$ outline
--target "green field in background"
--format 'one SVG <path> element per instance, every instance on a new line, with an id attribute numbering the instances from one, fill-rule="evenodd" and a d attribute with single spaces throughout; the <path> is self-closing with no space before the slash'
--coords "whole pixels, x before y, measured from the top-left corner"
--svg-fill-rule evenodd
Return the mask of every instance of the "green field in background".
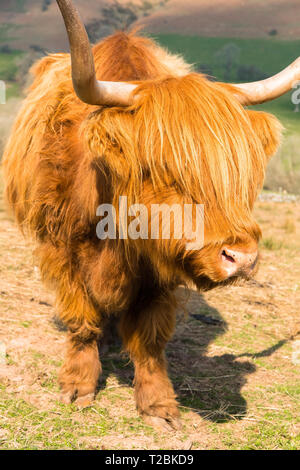
<path id="1" fill-rule="evenodd" d="M 231 38 L 209 37 L 187 36 L 176 34 L 158 34 L 154 36 L 160 44 L 168 48 L 171 52 L 183 54 L 186 60 L 197 67 L 206 64 L 213 66 L 213 73 L 218 80 L 223 78 L 222 71 L 214 58 L 215 54 L 226 44 L 235 44 L 240 50 L 240 56 L 239 63 L 242 65 L 254 65 L 258 67 L 263 71 L 271 75 L 277 72 L 286 66 L 294 60 L 300 55 L 300 40 L 294 41 L 280 40 L 271 38 L 265 39 L 243 39 Z"/>
<path id="2" fill-rule="evenodd" d="M 18 69 L 18 62 L 21 58 L 23 54 L 22 52 L 18 51 L 13 51 L 8 54 L 9 53 L 0 53 L 0 80 L 3 80 L 7 82 L 14 83 L 16 78 L 16 76 Z"/>

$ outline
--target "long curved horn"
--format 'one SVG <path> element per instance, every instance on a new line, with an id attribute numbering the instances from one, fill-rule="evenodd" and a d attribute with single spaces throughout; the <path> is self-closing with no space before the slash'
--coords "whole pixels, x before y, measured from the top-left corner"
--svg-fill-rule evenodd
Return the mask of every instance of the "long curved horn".
<path id="1" fill-rule="evenodd" d="M 292 64 L 276 75 L 264 80 L 250 83 L 240 84 L 232 84 L 234 87 L 240 89 L 242 93 L 237 95 L 237 97 L 243 106 L 251 105 L 255 105 L 276 99 L 287 92 L 292 89 L 295 84 L 300 81 L 300 57 L 292 63 Z"/>
<path id="2" fill-rule="evenodd" d="M 93 105 L 124 106 L 130 105 L 132 101 L 131 96 L 132 91 L 136 88 L 136 85 L 120 82 L 110 82 L 100 81 L 96 79 L 94 60 L 91 47 L 86 30 L 78 12 L 70 0 L 56 0 L 63 17 L 68 35 L 70 45 L 72 66 L 72 77 L 74 89 L 80 100 L 88 104 Z"/>

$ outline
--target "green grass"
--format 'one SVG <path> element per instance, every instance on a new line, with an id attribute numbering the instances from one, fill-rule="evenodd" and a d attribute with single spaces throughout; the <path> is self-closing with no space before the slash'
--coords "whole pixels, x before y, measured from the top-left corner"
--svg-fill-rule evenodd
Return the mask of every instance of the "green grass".
<path id="1" fill-rule="evenodd" d="M 234 44 L 240 49 L 239 65 L 254 65 L 260 68 L 265 73 L 273 74 L 285 67 L 299 56 L 300 50 L 300 40 L 294 41 L 286 41 L 275 39 L 245 39 L 212 37 L 187 36 L 176 34 L 159 34 L 155 36 L 160 44 L 168 48 L 171 52 L 183 54 L 186 60 L 198 67 L 204 64 L 208 65 L 212 68 L 213 74 L 216 78 L 221 80 L 225 77 L 215 58 L 215 54 L 225 45 L 229 43 Z"/>
<path id="2" fill-rule="evenodd" d="M 15 83 L 16 74 L 18 70 L 18 60 L 23 56 L 24 52 L 17 50 L 11 49 L 9 53 L 4 53 L 0 52 L 0 80 L 7 82 L 7 98 L 15 97 L 19 95 L 20 91 L 19 86 Z M 0 24 L 0 45 L 8 45 L 10 48 L 10 42 L 16 38 L 16 32 L 19 28 L 19 25 L 10 24 Z M 24 4 L 24 0 L 19 0 L 15 3 L 16 11 L 23 11 Z"/>
<path id="3" fill-rule="evenodd" d="M 110 430 L 107 420 L 107 416 L 106 411 L 96 406 L 91 410 L 85 410 L 80 412 L 74 411 L 74 406 L 65 406 L 58 403 L 54 410 L 48 411 L 42 411 L 22 400 L 16 400 L 7 393 L 3 387 L 0 391 L 0 410 L 1 420 L 0 449 L 29 449 L 33 450 L 44 449 L 76 449 L 89 447 L 82 442 L 95 438 L 100 441 L 101 437 L 107 434 Z M 83 426 L 82 423 L 84 416 L 92 418 L 88 426 Z"/>
<path id="4" fill-rule="evenodd" d="M 285 385 L 279 385 L 272 387 L 258 387 L 257 391 L 245 392 L 244 395 L 250 407 L 255 403 L 261 412 L 260 416 L 250 413 L 245 419 L 248 423 L 244 429 L 244 440 L 237 445 L 237 436 L 232 429 L 224 428 L 220 431 L 220 427 L 218 421 L 210 425 L 210 432 L 217 435 L 226 447 L 231 450 L 263 450 L 267 449 L 272 450 L 278 449 L 293 450 L 298 450 L 300 445 L 300 435 L 298 432 L 300 420 L 297 411 L 297 406 L 286 405 L 286 397 L 295 401 L 299 400 L 299 395 L 300 391 L 299 386 L 293 383 L 289 383 Z M 266 396 L 268 397 L 267 403 Z"/>
<path id="5" fill-rule="evenodd" d="M 9 83 L 8 84 L 6 94 L 8 100 L 11 98 L 17 98 L 19 97 L 21 93 L 21 89 L 19 84 L 15 82 L 11 82 Z"/>
<path id="6" fill-rule="evenodd" d="M 18 70 L 18 59 L 20 59 L 21 58 L 23 53 L 19 51 L 12 51 L 12 52 L 8 54 L 0 53 L 0 79 L 5 81 L 8 82 L 12 82 L 15 80 L 16 74 Z"/>
<path id="7" fill-rule="evenodd" d="M 294 417 L 287 412 L 283 413 L 267 413 L 262 417 L 260 421 L 252 425 L 247 428 L 247 440 L 243 445 L 239 446 L 236 445 L 236 436 L 227 431 L 222 437 L 222 440 L 229 450 L 266 450 L 266 448 L 269 450 L 299 450 L 299 436 L 290 436 L 289 426 L 285 424 L 288 419 L 292 424 Z M 274 417 L 276 420 L 276 425 L 272 424 Z M 254 417 L 252 421 L 256 421 Z"/>
<path id="8" fill-rule="evenodd" d="M 267 250 L 274 251 L 280 250 L 283 246 L 283 242 L 277 240 L 272 237 L 270 237 L 263 239 L 262 242 L 263 247 L 267 249 Z"/>

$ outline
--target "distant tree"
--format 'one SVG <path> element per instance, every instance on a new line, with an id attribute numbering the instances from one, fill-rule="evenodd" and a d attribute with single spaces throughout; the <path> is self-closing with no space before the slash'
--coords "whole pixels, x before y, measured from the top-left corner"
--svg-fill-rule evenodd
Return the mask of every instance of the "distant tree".
<path id="1" fill-rule="evenodd" d="M 122 29 L 126 29 L 138 19 L 137 11 L 137 7 L 134 5 L 129 3 L 124 5 L 120 4 L 117 2 L 110 6 L 105 7 L 101 10 L 105 21 L 109 21 L 117 27 L 121 27 Z"/>
<path id="2" fill-rule="evenodd" d="M 90 40 L 95 43 L 100 39 L 117 30 L 128 30 L 134 22 L 135 23 L 141 17 L 147 16 L 156 9 L 164 7 L 169 0 L 144 0 L 139 4 L 133 3 L 130 1 L 121 3 L 117 0 L 113 1 L 101 9 L 102 15 L 101 19 L 95 19 L 86 25 L 87 30 Z"/>
<path id="3" fill-rule="evenodd" d="M 211 76 L 213 75 L 213 71 L 211 66 L 208 64 L 203 64 L 205 63 L 201 64 L 196 67 L 196 71 L 200 73 L 202 73 L 210 77 Z"/>
<path id="4" fill-rule="evenodd" d="M 30 49 L 34 52 L 36 52 L 42 55 L 45 55 L 46 54 L 46 50 L 42 47 L 38 45 L 34 44 L 32 44 L 31 46 L 30 44 Z"/>
<path id="5" fill-rule="evenodd" d="M 229 81 L 232 77 L 233 70 L 235 69 L 239 61 L 240 53 L 240 48 L 236 44 L 232 43 L 228 43 L 223 46 L 215 55 L 215 59 L 218 66 L 221 66 L 224 70 L 224 80 Z"/>
<path id="6" fill-rule="evenodd" d="M 276 36 L 278 33 L 277 29 L 274 29 L 270 30 L 268 34 L 270 35 L 268 36 Z"/>
<path id="7" fill-rule="evenodd" d="M 10 54 L 12 51 L 11 47 L 7 44 L 3 44 L 5 45 L 0 46 L 0 53 L 5 54 Z"/>
<path id="8" fill-rule="evenodd" d="M 49 7 L 52 2 L 52 0 L 42 0 L 42 10 L 43 12 L 47 11 Z"/>
<path id="9" fill-rule="evenodd" d="M 91 42 L 95 42 L 116 30 L 125 30 L 129 28 L 138 18 L 138 7 L 135 5 L 130 3 L 126 4 L 121 4 L 116 1 L 113 4 L 106 6 L 102 9 L 102 18 L 98 20 L 92 20 L 86 27 Z"/>
<path id="10" fill-rule="evenodd" d="M 238 67 L 237 72 L 237 79 L 240 81 L 251 81 L 262 80 L 268 77 L 268 74 L 264 73 L 262 70 L 257 67 L 253 65 L 242 65 Z"/>

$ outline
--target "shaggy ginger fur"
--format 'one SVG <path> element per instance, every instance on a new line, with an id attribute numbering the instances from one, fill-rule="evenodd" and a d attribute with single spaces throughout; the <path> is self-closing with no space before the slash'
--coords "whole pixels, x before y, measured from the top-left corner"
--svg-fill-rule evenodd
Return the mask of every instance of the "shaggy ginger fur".
<path id="1" fill-rule="evenodd" d="M 219 252 L 224 244 L 247 252 L 256 249 L 260 231 L 251 214 L 256 195 L 263 182 L 266 162 L 279 146 L 281 127 L 276 118 L 268 114 L 245 110 L 235 98 L 236 91 L 232 86 L 208 81 L 205 76 L 196 74 L 179 58 L 168 54 L 149 40 L 130 34 L 118 33 L 94 47 L 94 54 L 98 80 L 139 82 L 135 104 L 126 108 L 95 108 L 81 103 L 73 91 L 70 73 L 70 57 L 66 54 L 57 54 L 44 58 L 32 69 L 35 79 L 17 119 L 3 161 L 6 184 L 6 197 L 23 232 L 36 238 L 38 258 L 43 279 L 55 289 L 60 316 L 70 331 L 67 357 L 60 374 L 63 399 L 68 402 L 76 398 L 79 405 L 85 406 L 93 396 L 101 367 L 98 357 L 96 343 L 112 313 L 120 319 L 119 329 L 124 345 L 135 363 L 135 384 L 137 408 L 146 419 L 158 418 L 176 426 L 178 414 L 174 391 L 167 376 L 164 349 L 174 330 L 176 302 L 173 292 L 180 283 L 192 280 L 202 290 L 233 281 L 238 275 L 227 280 L 219 265 Z M 117 208 L 119 197 L 128 196 L 128 203 L 159 204 L 202 203 L 205 208 L 205 245 L 202 250 L 187 252 L 184 248 L 186 240 L 98 240 L 96 236 L 96 208 L 103 203 L 113 203 Z"/>

